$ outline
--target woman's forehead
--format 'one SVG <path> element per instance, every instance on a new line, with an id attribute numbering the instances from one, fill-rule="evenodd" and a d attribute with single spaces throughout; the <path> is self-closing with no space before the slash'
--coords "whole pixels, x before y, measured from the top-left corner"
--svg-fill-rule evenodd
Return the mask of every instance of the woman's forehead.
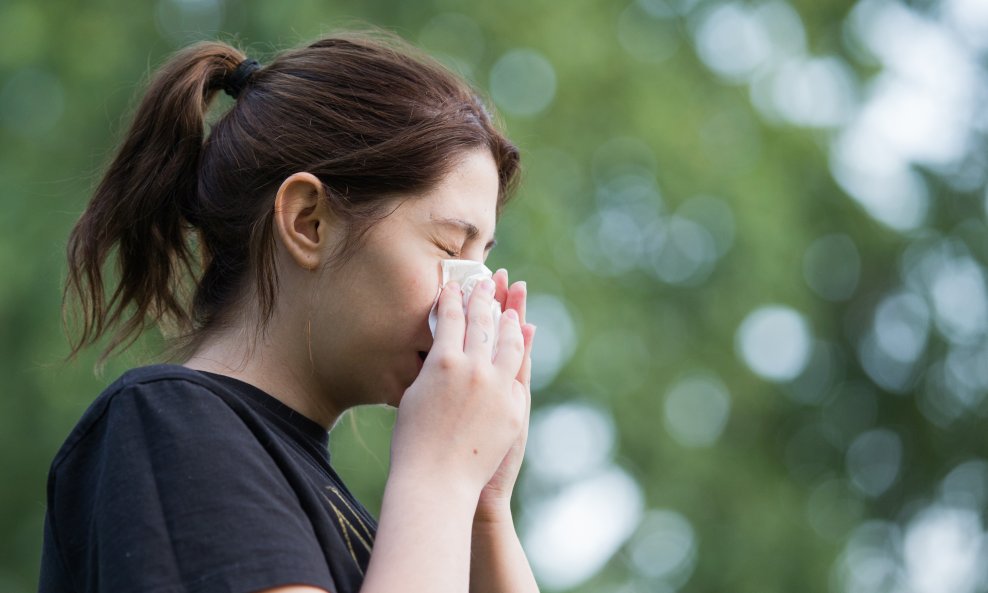
<path id="1" fill-rule="evenodd" d="M 489 153 L 476 151 L 466 156 L 431 190 L 402 201 L 396 213 L 406 222 L 427 231 L 443 229 L 461 234 L 469 240 L 482 240 L 489 246 L 493 246 L 497 215 L 499 181 L 494 163 Z"/>

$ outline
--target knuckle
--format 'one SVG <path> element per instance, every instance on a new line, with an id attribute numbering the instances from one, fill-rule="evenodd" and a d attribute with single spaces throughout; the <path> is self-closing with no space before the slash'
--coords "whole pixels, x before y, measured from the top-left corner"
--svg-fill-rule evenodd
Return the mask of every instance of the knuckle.
<path id="1" fill-rule="evenodd" d="M 524 409 L 521 405 L 516 405 L 516 402 L 513 401 L 507 419 L 507 423 L 510 429 L 514 432 L 520 431 L 523 427 L 525 418 Z"/>
<path id="2" fill-rule="evenodd" d="M 484 387 L 489 384 L 490 380 L 487 370 L 480 365 L 473 365 L 468 372 L 468 379 L 470 387 L 475 389 Z"/>
<path id="3" fill-rule="evenodd" d="M 443 351 L 445 352 L 440 352 L 436 358 L 436 365 L 441 369 L 445 371 L 451 371 L 457 368 L 459 364 L 458 356 L 452 351 Z"/>
<path id="4" fill-rule="evenodd" d="M 462 309 L 455 304 L 451 304 L 445 308 L 440 312 L 443 318 L 447 320 L 456 320 L 462 317 Z"/>
<path id="5" fill-rule="evenodd" d="M 489 327 L 493 325 L 493 320 L 489 310 L 483 310 L 481 311 L 471 311 L 468 316 L 468 320 L 470 324 L 478 325 L 486 327 Z"/>

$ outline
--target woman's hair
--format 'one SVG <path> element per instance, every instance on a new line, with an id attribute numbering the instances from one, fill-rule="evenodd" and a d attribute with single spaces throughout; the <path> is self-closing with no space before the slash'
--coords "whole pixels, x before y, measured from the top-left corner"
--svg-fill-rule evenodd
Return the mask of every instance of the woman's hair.
<path id="1" fill-rule="evenodd" d="M 82 310 L 81 332 L 67 359 L 116 328 L 99 359 L 102 363 L 116 348 L 127 349 L 150 324 L 170 328 L 173 351 L 190 352 L 205 336 L 230 322 L 231 315 L 253 298 L 263 327 L 273 311 L 278 283 L 274 262 L 273 215 L 275 193 L 286 176 L 308 170 L 322 182 L 330 209 L 344 223 L 345 239 L 331 262 L 344 263 L 358 249 L 366 232 L 405 199 L 434 188 L 468 150 L 489 149 L 500 177 L 497 217 L 517 186 L 520 167 L 519 151 L 499 130 L 483 99 L 466 81 L 392 33 L 376 29 L 338 33 L 298 49 L 284 51 L 250 76 L 231 108 L 206 131 L 208 106 L 247 55 L 224 42 L 201 42 L 179 51 L 154 74 L 123 141 L 67 241 L 68 275 L 63 294 L 63 320 L 68 329 L 68 298 L 76 297 Z M 112 288 L 104 288 L 104 264 L 115 250 L 116 264 Z"/>

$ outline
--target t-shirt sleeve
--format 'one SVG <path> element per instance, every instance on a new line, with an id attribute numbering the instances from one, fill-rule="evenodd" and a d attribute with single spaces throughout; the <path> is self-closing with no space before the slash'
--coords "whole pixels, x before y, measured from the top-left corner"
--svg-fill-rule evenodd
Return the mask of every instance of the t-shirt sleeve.
<path id="1" fill-rule="evenodd" d="M 194 382 L 173 379 L 130 385 L 113 396 L 100 420 L 53 471 L 52 529 L 60 543 L 61 559 L 82 591 L 213 592 L 242 593 L 291 584 L 303 584 L 336 590 L 322 550 L 295 493 L 262 444 L 263 433 L 257 435 L 220 397 Z"/>

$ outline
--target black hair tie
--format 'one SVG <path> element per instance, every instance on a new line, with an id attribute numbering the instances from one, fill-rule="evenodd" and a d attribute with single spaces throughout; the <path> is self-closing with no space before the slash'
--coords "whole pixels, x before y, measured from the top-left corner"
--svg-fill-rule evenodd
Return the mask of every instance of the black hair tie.
<path id="1" fill-rule="evenodd" d="M 261 67 L 258 61 L 253 59 L 246 59 L 239 63 L 237 67 L 224 78 L 223 89 L 230 97 L 236 98 L 246 85 L 253 73 Z"/>

